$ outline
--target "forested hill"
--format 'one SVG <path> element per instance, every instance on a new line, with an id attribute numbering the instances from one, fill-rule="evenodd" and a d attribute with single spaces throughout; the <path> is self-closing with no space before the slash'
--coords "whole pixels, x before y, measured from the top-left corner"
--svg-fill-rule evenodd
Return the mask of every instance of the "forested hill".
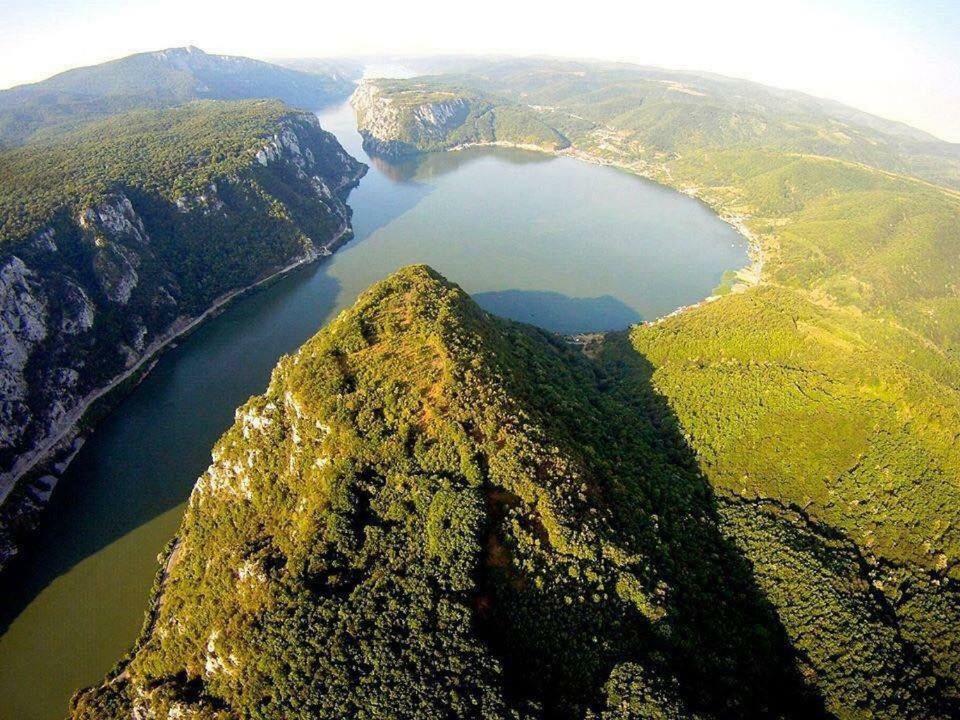
<path id="1" fill-rule="evenodd" d="M 144 629 L 132 652 L 100 686 L 78 694 L 71 705 L 74 720 L 144 717 L 259 718 L 820 718 L 945 718 L 957 710 L 925 658 L 902 634 L 849 548 L 793 515 L 715 496 L 666 401 L 650 386 L 647 362 L 618 336 L 625 353 L 616 360 L 593 359 L 561 337 L 484 314 L 462 291 L 422 265 L 404 269 L 376 285 L 297 352 L 279 363 L 264 394 L 247 401 L 213 451 L 213 463 L 197 482 L 181 529 L 164 555 Z M 821 651 L 794 643 L 791 607 L 815 590 L 821 603 Z M 785 600 L 753 568 L 759 546 L 780 559 L 799 596 Z"/>
<path id="2" fill-rule="evenodd" d="M 647 76 L 646 71 L 578 63 L 524 62 L 493 65 L 470 75 L 373 82 L 358 94 L 358 116 L 371 144 L 407 150 L 453 147 L 466 142 L 514 142 L 623 167 L 700 198 L 751 234 L 754 263 L 726 295 L 668 318 L 607 337 L 596 352 L 666 397 L 708 483 L 721 498 L 737 544 L 752 559 L 758 580 L 791 638 L 814 665 L 844 656 L 849 668 L 875 668 L 879 635 L 853 619 L 874 612 L 831 579 L 838 570 L 861 578 L 898 635 L 943 681 L 951 698 L 960 693 L 960 493 L 960 361 L 960 195 L 933 180 L 953 184 L 948 152 L 931 164 L 897 146 L 912 147 L 917 138 L 894 139 L 894 128 L 870 129 L 859 119 L 824 121 L 769 92 L 762 104 L 741 94 L 739 83 Z M 892 675 L 866 670 L 871 682 L 826 674 L 828 707 L 840 717 L 859 717 L 851 707 L 867 706 L 891 691 Z M 820 537 L 813 543 L 775 523 L 786 517 Z M 568 147 L 539 142 L 546 130 L 561 135 Z M 461 108 L 455 117 L 437 106 Z"/>
<path id="3" fill-rule="evenodd" d="M 139 54 L 93 66 L 70 70 L 40 82 L 0 91 L 0 147 L 21 144 L 27 141 L 46 138 L 95 119 L 137 108 L 164 108 L 197 99 L 277 99 L 312 111 L 332 99 L 346 97 L 353 89 L 355 66 L 327 64 L 314 67 L 308 72 L 241 57 L 207 54 L 194 46 Z"/>
<path id="4" fill-rule="evenodd" d="M 17 536 L 49 496 L 57 466 L 33 465 L 52 449 L 68 454 L 81 415 L 103 387 L 135 370 L 165 342 L 232 293 L 293 265 L 314 259 L 350 237 L 350 213 L 344 199 L 366 168 L 347 155 L 334 137 L 320 128 L 315 116 L 274 101 L 199 101 L 166 110 L 141 110 L 93 123 L 54 142 L 0 151 L 0 497 L 0 558 L 1 567 L 15 550 Z M 15 482 L 28 470 L 31 474 L 14 490 Z"/>
<path id="5" fill-rule="evenodd" d="M 839 158 L 921 178 L 960 189 L 960 144 L 942 141 L 920 130 L 823 99 L 722 76 L 609 63 L 517 59 L 497 62 L 474 60 L 420 63 L 438 75 L 401 81 L 382 80 L 374 83 L 402 105 L 414 104 L 417 91 L 429 100 L 449 91 L 485 109 L 451 136 L 451 143 L 493 140 L 531 142 L 530 126 L 547 126 L 573 143 L 588 133 L 619 147 L 629 142 L 632 158 L 656 164 L 675 155 L 721 148 L 728 150 L 762 150 Z"/>

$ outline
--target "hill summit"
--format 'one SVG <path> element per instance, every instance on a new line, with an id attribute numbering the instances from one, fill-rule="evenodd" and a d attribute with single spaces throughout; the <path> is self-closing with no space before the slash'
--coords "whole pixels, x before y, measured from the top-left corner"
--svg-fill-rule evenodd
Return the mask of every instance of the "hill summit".
<path id="1" fill-rule="evenodd" d="M 809 716 L 817 702 L 801 683 L 784 635 L 750 579 L 747 567 L 718 531 L 710 493 L 694 470 L 641 410 L 629 408 L 607 392 L 596 365 L 555 335 L 488 316 L 461 290 L 424 266 L 413 266 L 372 287 L 347 311 L 275 369 L 267 392 L 244 405 L 213 452 L 213 463 L 195 487 L 181 531 L 168 549 L 144 632 L 128 662 L 101 687 L 76 696 L 73 717 L 384 717 L 588 717 L 593 711 L 620 718 L 630 708 L 653 708 L 673 718 L 706 706 L 737 716 L 771 713 Z"/>
<path id="2" fill-rule="evenodd" d="M 136 717 L 179 718 L 601 718 L 820 717 L 844 667 L 812 666 L 797 652 L 735 543 L 724 534 L 719 507 L 666 406 L 643 382 L 643 358 L 618 368 L 604 366 L 562 337 L 487 315 L 464 292 L 425 266 L 411 266 L 380 282 L 293 355 L 281 359 L 264 394 L 247 401 L 213 451 L 213 463 L 197 482 L 181 529 L 165 554 L 143 633 L 132 652 L 100 686 L 75 695 L 71 714 L 77 719 Z M 888 685 L 883 716 L 938 715 L 937 702 L 906 660 L 891 653 L 899 678 L 880 659 L 868 670 Z"/>

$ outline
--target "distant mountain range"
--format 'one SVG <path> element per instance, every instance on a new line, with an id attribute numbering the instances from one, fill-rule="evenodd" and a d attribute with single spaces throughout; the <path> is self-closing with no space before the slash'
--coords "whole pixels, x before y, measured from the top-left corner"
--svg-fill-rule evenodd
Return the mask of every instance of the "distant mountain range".
<path id="1" fill-rule="evenodd" d="M 354 65 L 315 61 L 300 70 L 243 57 L 209 54 L 193 46 L 138 54 L 97 65 L 69 70 L 37 83 L 19 86 L 0 92 L 0 146 L 12 146 L 43 139 L 105 116 L 137 108 L 165 108 L 198 99 L 237 99 L 270 98 L 308 109 L 314 109 L 335 98 L 345 97 L 352 91 L 359 69 Z"/>
<path id="2" fill-rule="evenodd" d="M 411 67 L 430 75 L 407 81 L 386 80 L 370 83 L 360 98 L 360 131 L 367 130 L 373 145 L 397 155 L 436 150 L 465 143 L 501 142 L 563 148 L 584 133 L 615 131 L 608 141 L 631 146 L 628 154 L 634 159 L 657 164 L 667 158 L 713 148 L 767 151 L 838 158 L 960 189 L 960 144 L 947 142 L 902 123 L 888 120 L 830 100 L 709 73 L 670 70 L 626 64 L 552 60 L 510 59 L 493 62 L 464 57 L 435 60 L 410 60 Z M 442 111 L 445 128 L 438 134 L 418 121 L 417 110 Z M 371 93 L 378 93 L 397 110 L 370 109 Z M 364 127 L 372 118 L 393 123 L 393 127 Z"/>

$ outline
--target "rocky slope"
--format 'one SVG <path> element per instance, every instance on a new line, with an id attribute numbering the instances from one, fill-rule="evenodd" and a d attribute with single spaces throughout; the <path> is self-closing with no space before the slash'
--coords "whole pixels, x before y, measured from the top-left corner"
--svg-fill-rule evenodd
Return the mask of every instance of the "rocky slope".
<path id="1" fill-rule="evenodd" d="M 244 288 L 331 251 L 350 236 L 350 213 L 344 198 L 366 168 L 346 154 L 333 136 L 320 129 L 314 116 L 273 104 L 198 106 L 121 118 L 106 126 L 114 141 L 104 140 L 97 129 L 46 149 L 17 151 L 3 156 L 11 173 L 2 177 L 4 217 L 0 264 L 0 499 L 3 503 L 0 542 L 0 567 L 15 552 L 17 536 L 28 529 L 70 455 L 82 443 L 80 419 L 105 391 L 148 370 L 149 359 L 170 340 L 190 328 Z M 237 130 L 236 142 L 218 164 L 200 159 L 207 140 L 204 134 L 185 142 L 183 132 L 208 128 L 219 138 L 229 126 L 253 129 L 246 135 Z M 56 178 L 82 176 L 89 166 L 97 184 L 69 191 Z M 131 161 L 127 148 L 138 144 L 149 147 L 143 159 Z M 112 156 L 112 141 L 119 159 L 112 171 L 101 160 Z M 167 136 L 156 130 L 160 122 L 169 123 Z M 174 142 L 183 159 L 168 151 Z M 169 186 L 162 172 L 176 179 Z"/>
<path id="2" fill-rule="evenodd" d="M 666 403 L 643 378 L 644 357 L 634 353 L 612 363 L 594 361 L 560 337 L 484 314 L 463 292 L 423 266 L 403 269 L 370 290 L 295 354 L 280 361 L 265 392 L 237 410 L 235 424 L 214 447 L 212 464 L 195 486 L 182 527 L 165 554 L 144 631 L 131 653 L 101 685 L 75 695 L 71 713 L 77 719 L 140 718 L 700 718 L 797 717 L 947 718 L 954 711 L 940 683 L 889 619 L 844 543 L 818 534 L 788 512 L 714 496 Z M 753 565 L 761 545 L 820 597 L 825 618 L 811 614 L 808 595 L 785 600 L 768 578 L 772 563 Z"/>

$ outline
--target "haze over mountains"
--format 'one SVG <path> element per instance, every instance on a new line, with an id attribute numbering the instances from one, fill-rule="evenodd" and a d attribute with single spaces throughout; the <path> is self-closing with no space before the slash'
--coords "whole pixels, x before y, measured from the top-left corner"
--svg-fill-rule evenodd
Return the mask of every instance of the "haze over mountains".
<path id="1" fill-rule="evenodd" d="M 274 98 L 298 107 L 313 109 L 333 99 L 352 93 L 356 66 L 345 62 L 341 68 L 329 63 L 319 66 L 315 63 L 310 67 L 323 72 L 306 72 L 247 58 L 208 54 L 195 47 L 183 47 L 134 55 L 99 65 L 66 71 L 41 82 L 0 91 L 0 146 L 17 145 L 32 139 L 71 129 L 93 119 L 135 108 L 163 108 L 198 99 L 232 100 L 254 98 Z"/>
<path id="2" fill-rule="evenodd" d="M 456 91 L 481 103 L 499 106 L 495 115 L 512 114 L 512 121 L 541 127 L 543 132 L 577 132 L 576 121 L 586 118 L 636 132 L 636 139 L 664 154 L 691 147 L 764 148 L 778 151 L 837 157 L 922 177 L 960 188 L 960 144 L 946 142 L 902 123 L 890 121 L 829 100 L 716 75 L 609 63 L 590 63 L 571 60 L 450 58 L 413 60 L 415 68 L 438 76 L 417 79 L 422 90 Z M 444 140 L 449 143 L 472 142 L 469 123 Z M 550 116 L 550 109 L 562 107 L 567 117 Z M 408 90 L 415 86 L 396 84 Z M 426 144 L 421 149 L 437 149 Z"/>

